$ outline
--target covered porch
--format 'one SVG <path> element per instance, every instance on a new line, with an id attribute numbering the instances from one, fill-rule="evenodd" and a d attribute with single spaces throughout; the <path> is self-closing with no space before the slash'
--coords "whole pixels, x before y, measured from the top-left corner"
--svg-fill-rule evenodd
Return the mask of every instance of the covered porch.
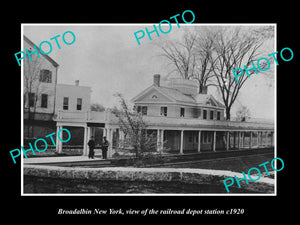
<path id="1" fill-rule="evenodd" d="M 273 124 L 249 123 L 245 122 L 225 121 L 211 121 L 196 119 L 157 117 L 153 117 L 145 116 L 145 121 L 147 124 L 147 132 L 155 132 L 157 143 L 157 152 L 175 154 L 210 152 L 237 150 L 272 147 L 274 146 L 274 131 Z M 66 112 L 60 112 L 56 120 L 57 131 L 65 127 L 81 127 L 84 129 L 83 136 L 83 146 L 82 155 L 88 156 L 88 148 L 87 143 L 93 135 L 96 140 L 96 150 L 98 145 L 101 145 L 103 136 L 106 136 L 110 144 L 108 151 L 108 157 L 112 157 L 114 153 L 125 149 L 123 145 L 125 137 L 120 127 L 117 118 L 108 110 L 101 112 L 72 113 Z M 56 150 L 60 154 L 62 151 L 62 143 L 58 141 L 58 137 L 56 137 L 57 141 Z"/>

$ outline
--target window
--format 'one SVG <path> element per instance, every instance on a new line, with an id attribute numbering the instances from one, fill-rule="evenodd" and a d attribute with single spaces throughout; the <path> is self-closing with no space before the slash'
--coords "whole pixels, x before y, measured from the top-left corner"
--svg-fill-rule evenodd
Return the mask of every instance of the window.
<path id="1" fill-rule="evenodd" d="M 185 115 L 185 108 L 180 108 L 180 117 L 184 117 Z"/>
<path id="2" fill-rule="evenodd" d="M 47 94 L 42 94 L 41 97 L 41 108 L 47 108 L 48 96 Z"/>
<path id="3" fill-rule="evenodd" d="M 77 107 L 76 105 L 77 110 L 81 110 L 82 108 L 82 98 L 77 98 Z"/>
<path id="4" fill-rule="evenodd" d="M 68 110 L 69 100 L 69 98 L 68 97 L 64 97 L 63 100 L 63 110 Z"/>
<path id="5" fill-rule="evenodd" d="M 220 120 L 221 116 L 221 114 L 218 110 L 217 115 L 217 120 Z"/>
<path id="6" fill-rule="evenodd" d="M 142 114 L 143 115 L 147 115 L 147 106 L 142 106 L 141 110 Z"/>
<path id="7" fill-rule="evenodd" d="M 163 116 L 167 116 L 167 107 L 161 107 L 160 115 Z"/>
<path id="8" fill-rule="evenodd" d="M 44 69 L 40 71 L 40 75 L 39 80 L 40 82 L 51 83 L 52 83 L 52 72 L 49 70 Z"/>
<path id="9" fill-rule="evenodd" d="M 203 110 L 203 119 L 207 119 L 207 110 Z"/>
<path id="10" fill-rule="evenodd" d="M 157 95 L 153 95 L 152 98 L 153 99 L 157 99 L 158 98 Z"/>
<path id="11" fill-rule="evenodd" d="M 32 92 L 28 93 L 28 101 L 29 107 L 34 107 L 35 101 L 35 93 L 30 93 Z"/>
<path id="12" fill-rule="evenodd" d="M 188 138 L 188 142 L 191 143 L 193 143 L 193 136 L 189 136 Z"/>
<path id="13" fill-rule="evenodd" d="M 147 115 L 147 106 L 137 106 L 137 113 L 142 113 L 142 115 Z"/>
<path id="14" fill-rule="evenodd" d="M 214 111 L 210 111 L 210 120 L 213 120 L 214 118 Z"/>

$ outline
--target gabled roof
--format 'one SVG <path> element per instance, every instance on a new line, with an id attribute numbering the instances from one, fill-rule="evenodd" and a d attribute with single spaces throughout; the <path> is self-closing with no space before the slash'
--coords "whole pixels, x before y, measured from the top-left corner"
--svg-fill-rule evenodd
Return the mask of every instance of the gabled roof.
<path id="1" fill-rule="evenodd" d="M 209 106 L 220 107 L 224 108 L 224 105 L 217 101 L 212 95 L 206 94 L 194 94 L 196 95 L 185 94 L 181 92 L 177 89 L 170 88 L 168 87 L 159 86 L 152 85 L 143 91 L 131 100 L 134 102 L 138 102 L 145 96 L 155 90 L 163 95 L 172 102 L 185 103 L 197 105 L 204 105 Z"/>
<path id="2" fill-rule="evenodd" d="M 220 107 L 225 107 L 224 105 L 215 99 L 212 95 L 206 94 L 196 94 L 198 95 L 193 95 L 193 97 L 195 100 L 197 104 L 210 105 Z"/>
<path id="3" fill-rule="evenodd" d="M 187 95 L 182 93 L 176 89 L 174 89 L 166 87 L 157 87 L 160 91 L 166 95 L 170 96 L 176 101 L 192 103 L 196 102 L 195 101 L 191 95 Z"/>
<path id="4" fill-rule="evenodd" d="M 52 59 L 52 58 L 47 55 L 43 55 L 53 66 L 57 67 L 60 65 Z M 33 47 L 34 46 L 36 46 L 39 51 L 40 51 L 39 47 L 35 44 L 28 38 L 24 35 L 23 36 L 24 40 L 30 45 Z"/>

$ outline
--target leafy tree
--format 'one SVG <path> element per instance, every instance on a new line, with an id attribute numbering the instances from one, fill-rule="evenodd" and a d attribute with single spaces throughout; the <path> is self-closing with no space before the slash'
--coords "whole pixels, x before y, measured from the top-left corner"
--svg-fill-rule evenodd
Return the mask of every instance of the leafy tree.
<path id="1" fill-rule="evenodd" d="M 156 137 L 152 134 L 148 134 L 146 130 L 147 126 L 143 119 L 142 114 L 137 112 L 133 110 L 130 110 L 125 100 L 121 94 L 117 92 L 116 97 L 119 97 L 121 109 L 115 108 L 111 111 L 119 119 L 120 129 L 124 132 L 125 136 L 125 145 L 127 144 L 133 147 L 136 159 L 143 157 L 143 154 L 155 151 L 157 143 Z"/>

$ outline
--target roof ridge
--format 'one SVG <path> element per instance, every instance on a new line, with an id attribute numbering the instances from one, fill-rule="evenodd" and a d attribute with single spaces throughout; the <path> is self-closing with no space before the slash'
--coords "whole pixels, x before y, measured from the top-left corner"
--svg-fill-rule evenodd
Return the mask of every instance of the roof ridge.
<path id="1" fill-rule="evenodd" d="M 56 67 L 60 66 L 59 65 L 56 61 L 53 60 L 50 56 L 42 54 L 43 56 L 49 60 L 52 64 L 53 65 Z M 23 39 L 29 43 L 31 45 L 36 46 L 38 50 L 40 50 L 38 46 L 26 36 L 24 35 L 23 34 Z"/>

